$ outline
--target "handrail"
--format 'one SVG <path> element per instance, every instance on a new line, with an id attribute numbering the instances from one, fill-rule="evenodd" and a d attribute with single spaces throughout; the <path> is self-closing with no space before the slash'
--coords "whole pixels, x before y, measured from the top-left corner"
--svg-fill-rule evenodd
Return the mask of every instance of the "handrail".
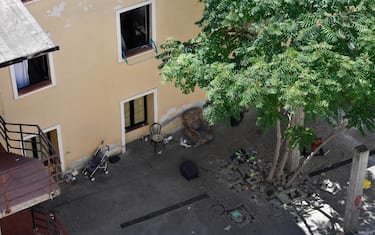
<path id="1" fill-rule="evenodd" d="M 9 198 L 10 191 L 11 192 L 19 189 L 27 185 L 19 185 L 15 188 L 10 189 L 7 182 L 11 176 L 17 174 L 17 172 L 24 167 L 32 167 L 33 162 L 38 161 L 47 168 L 48 178 L 48 185 L 43 185 L 43 187 L 49 186 L 50 197 L 54 196 L 53 194 L 56 189 L 55 185 L 62 182 L 61 175 L 61 165 L 58 153 L 54 146 L 51 143 L 38 125 L 33 124 L 7 123 L 0 115 L 0 144 L 6 147 L 5 151 L 10 154 L 14 154 L 21 158 L 26 158 L 26 151 L 32 151 L 36 154 L 34 161 L 21 161 L 17 166 L 4 170 L 0 172 L 0 187 L 4 198 L 4 202 L 0 202 L 6 204 L 6 212 L 9 213 L 11 201 L 26 195 L 20 195 L 16 198 Z M 38 138 L 33 141 L 24 139 L 28 134 Z M 36 149 L 31 149 L 26 147 L 26 143 L 33 143 Z M 40 173 L 38 172 L 29 172 L 29 174 L 23 177 L 30 177 L 34 174 Z"/>
<path id="2" fill-rule="evenodd" d="M 56 215 L 55 211 L 49 210 L 46 209 L 40 206 L 33 206 L 35 207 L 31 207 L 31 211 L 33 227 L 34 230 L 37 230 L 41 228 L 47 230 L 49 235 L 64 235 L 64 233 L 59 227 L 56 220 Z M 40 214 L 44 217 L 45 216 L 46 221 L 41 221 L 45 223 L 43 224 L 38 223 L 38 219 L 39 221 L 41 220 L 37 218 L 36 214 Z"/>
<path id="3" fill-rule="evenodd" d="M 8 191 L 3 190 L 5 191 L 3 191 L 4 195 L 4 200 L 6 211 L 9 211 L 10 206 L 9 204 L 8 195 Z M 2 189 L 5 189 L 6 187 L 6 180 L 5 176 L 2 176 L 1 179 L 1 185 Z"/>
<path id="4" fill-rule="evenodd" d="M 32 141 L 28 140 L 24 140 L 25 135 L 34 135 L 39 137 L 41 139 L 37 143 L 38 146 L 37 151 L 41 154 L 37 159 L 47 159 L 52 156 L 58 154 L 56 150 L 45 135 L 38 125 L 32 124 L 8 123 L 0 116 L 0 135 L 7 145 L 7 152 L 19 153 L 18 150 L 25 149 L 24 144 Z M 15 146 L 12 144 L 13 142 L 18 143 L 18 146 Z M 25 128 L 30 128 L 26 131 Z M 26 149 L 29 150 L 31 149 Z"/>

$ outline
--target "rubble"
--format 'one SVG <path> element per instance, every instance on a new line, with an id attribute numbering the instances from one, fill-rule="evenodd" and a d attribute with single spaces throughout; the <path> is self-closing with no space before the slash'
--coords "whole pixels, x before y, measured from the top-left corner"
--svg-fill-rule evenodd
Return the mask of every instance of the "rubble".
<path id="1" fill-rule="evenodd" d="M 259 188 L 259 192 L 262 193 L 266 192 L 265 191 L 265 185 L 261 184 Z"/>
<path id="2" fill-rule="evenodd" d="M 231 229 L 231 225 L 229 225 L 224 228 L 225 231 L 229 231 Z"/>
<path id="3" fill-rule="evenodd" d="M 246 178 L 245 181 L 250 185 L 254 185 L 259 183 L 263 180 L 257 177 L 252 177 L 250 178 Z"/>
<path id="4" fill-rule="evenodd" d="M 193 146 L 189 144 L 188 144 L 186 139 L 180 138 L 180 144 L 182 147 L 189 148 Z"/>
<path id="5" fill-rule="evenodd" d="M 232 188 L 233 188 L 237 191 L 239 192 L 242 191 L 242 185 L 239 183 L 232 186 Z"/>
<path id="6" fill-rule="evenodd" d="M 282 175 L 276 179 L 269 183 L 265 181 L 266 175 L 269 171 L 272 163 L 257 160 L 251 161 L 239 161 L 237 156 L 230 161 L 225 162 L 219 166 L 215 172 L 217 180 L 227 185 L 228 189 L 233 190 L 236 192 L 244 192 L 249 193 L 249 200 L 253 200 L 256 205 L 263 205 L 265 198 L 275 210 L 274 216 L 282 216 L 285 210 L 292 214 L 297 222 L 302 223 L 303 215 L 310 212 L 312 210 L 319 209 L 323 204 L 317 195 L 318 195 L 319 189 L 315 194 L 311 185 L 320 185 L 322 175 L 318 178 L 311 179 L 310 181 L 307 179 L 302 183 L 292 188 L 286 188 L 287 179 L 287 175 Z M 331 182 L 327 181 L 323 181 L 323 184 L 327 187 L 323 188 L 330 191 L 333 186 L 336 189 L 331 192 L 335 193 L 342 188 Z M 234 223 L 236 219 L 240 219 L 243 217 L 239 215 L 233 214 L 234 218 L 231 218 Z M 258 199 L 256 198 L 258 194 L 264 195 Z"/>
<path id="7" fill-rule="evenodd" d="M 333 182 L 328 179 L 325 179 L 322 183 L 320 189 L 327 192 L 332 193 L 330 194 L 334 195 L 340 191 L 341 191 L 341 186 L 337 183 Z"/>
<path id="8" fill-rule="evenodd" d="M 173 140 L 173 136 L 169 135 L 169 136 L 164 138 L 163 141 L 164 145 L 168 144 L 169 143 Z"/>
<path id="9" fill-rule="evenodd" d="M 256 157 L 257 151 L 250 151 L 250 153 L 246 153 L 246 151 L 242 149 L 237 151 L 230 157 L 231 161 L 226 163 L 219 167 L 216 174 L 216 178 L 227 185 L 229 189 L 237 190 L 238 192 L 243 191 L 254 191 L 259 189 L 260 192 L 265 192 L 265 186 L 261 184 L 265 179 L 265 174 L 271 166 L 270 163 L 265 163 Z"/>
<path id="10" fill-rule="evenodd" d="M 283 204 L 287 204 L 291 201 L 287 194 L 285 193 L 278 193 L 276 196 L 277 199 Z"/>
<path id="11" fill-rule="evenodd" d="M 251 185 L 250 188 L 253 192 L 254 191 L 258 188 L 258 185 L 254 184 L 255 185 Z"/>
<path id="12" fill-rule="evenodd" d="M 249 191 L 250 189 L 248 185 L 242 185 L 242 191 Z"/>

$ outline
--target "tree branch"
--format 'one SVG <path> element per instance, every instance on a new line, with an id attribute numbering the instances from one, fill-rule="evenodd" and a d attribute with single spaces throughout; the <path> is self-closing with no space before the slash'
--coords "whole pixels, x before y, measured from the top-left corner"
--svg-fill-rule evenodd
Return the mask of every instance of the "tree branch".
<path id="1" fill-rule="evenodd" d="M 305 166 L 319 150 L 323 147 L 334 138 L 343 133 L 346 129 L 347 121 L 342 121 L 339 126 L 336 127 L 328 136 L 325 141 L 321 144 L 312 152 L 309 155 L 301 165 L 288 180 L 286 187 L 290 187 L 293 182 L 294 184 L 294 182 L 301 173 L 302 175 Z"/>

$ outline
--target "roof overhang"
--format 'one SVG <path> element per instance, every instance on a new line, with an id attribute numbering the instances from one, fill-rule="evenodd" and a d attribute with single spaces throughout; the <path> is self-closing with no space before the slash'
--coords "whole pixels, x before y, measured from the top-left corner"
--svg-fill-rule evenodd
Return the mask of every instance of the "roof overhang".
<path id="1" fill-rule="evenodd" d="M 53 43 L 46 32 L 44 32 L 42 28 L 20 0 L 0 0 L 0 68 L 32 58 L 52 51 L 59 50 L 59 47 Z"/>

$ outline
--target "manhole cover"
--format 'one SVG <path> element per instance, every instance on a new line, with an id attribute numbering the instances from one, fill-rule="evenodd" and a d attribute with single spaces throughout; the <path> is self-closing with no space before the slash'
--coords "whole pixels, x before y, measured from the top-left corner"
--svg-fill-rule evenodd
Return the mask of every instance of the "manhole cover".
<path id="1" fill-rule="evenodd" d="M 236 224 L 242 224 L 250 222 L 251 218 L 249 214 L 246 209 L 242 208 L 238 208 L 236 209 L 230 210 L 227 215 L 228 215 L 229 219 Z"/>
<path id="2" fill-rule="evenodd" d="M 229 213 L 229 215 L 231 220 L 236 223 L 242 223 L 246 221 L 246 216 L 242 211 L 238 210 L 234 210 Z"/>

